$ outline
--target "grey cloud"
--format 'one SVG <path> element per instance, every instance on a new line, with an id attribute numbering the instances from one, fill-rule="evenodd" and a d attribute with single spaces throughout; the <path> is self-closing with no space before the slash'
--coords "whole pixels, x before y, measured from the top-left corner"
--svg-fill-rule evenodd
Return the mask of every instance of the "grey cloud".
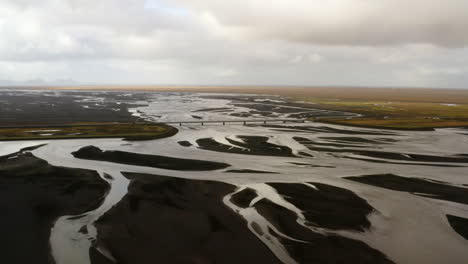
<path id="1" fill-rule="evenodd" d="M 444 46 L 463 46 L 468 44 L 468 36 L 467 32 L 468 18 L 465 13 L 468 8 L 468 1 L 462 0 L 358 0 L 330 0 L 326 1 L 310 0 L 277 1 L 261 0 L 242 0 L 229 2 L 213 0 L 179 0 L 201 12 L 209 13 L 226 31 L 241 32 L 240 36 L 248 38 L 258 38 L 281 39 L 289 41 L 298 41 L 319 44 L 346 45 L 388 45 L 418 43 L 427 43 Z"/>
<path id="2" fill-rule="evenodd" d="M 58 0 L 6 0 L 0 3 L 0 79 L 11 80 L 11 84 L 38 79 L 37 83 L 53 83 L 58 79 L 72 79 L 84 84 L 233 84 L 316 85 L 353 85 L 465 87 L 468 48 L 464 47 L 468 34 L 461 34 L 467 19 L 462 13 L 467 5 L 466 1 L 448 0 L 443 2 L 434 0 L 379 0 L 331 0 L 327 1 L 305 0 L 250 0 L 226 1 L 204 0 Z"/>

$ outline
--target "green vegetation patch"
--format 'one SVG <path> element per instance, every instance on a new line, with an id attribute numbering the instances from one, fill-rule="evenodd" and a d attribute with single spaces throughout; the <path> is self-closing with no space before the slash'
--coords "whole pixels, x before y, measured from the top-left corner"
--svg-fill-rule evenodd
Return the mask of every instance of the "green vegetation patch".
<path id="1" fill-rule="evenodd" d="M 178 132 L 176 128 L 163 124 L 144 124 L 122 123 L 113 123 L 109 124 L 88 124 L 59 126 L 29 127 L 16 127 L 0 128 L 0 141 L 21 140 L 34 140 L 67 139 L 100 138 L 123 138 L 126 140 L 151 140 L 171 136 Z"/>
<path id="2" fill-rule="evenodd" d="M 311 119 L 317 121 L 335 124 L 375 128 L 398 129 L 423 130 L 428 129 L 448 127 L 464 127 L 468 126 L 468 103 L 456 103 L 422 102 L 416 101 L 412 102 L 382 101 L 370 101 L 343 99 L 337 98 L 323 99 L 301 98 L 301 100 L 311 102 L 316 104 L 317 108 L 352 112 L 361 114 L 361 117 L 347 118 L 325 118 Z"/>
<path id="3" fill-rule="evenodd" d="M 399 129 L 414 130 L 424 130 L 436 128 L 459 127 L 468 127 L 468 120 L 447 119 L 421 118 L 396 118 L 390 117 L 386 119 L 382 119 L 370 117 L 364 118 L 340 119 L 320 119 L 319 121 L 321 122 L 333 124 L 365 127 L 374 128 Z"/>

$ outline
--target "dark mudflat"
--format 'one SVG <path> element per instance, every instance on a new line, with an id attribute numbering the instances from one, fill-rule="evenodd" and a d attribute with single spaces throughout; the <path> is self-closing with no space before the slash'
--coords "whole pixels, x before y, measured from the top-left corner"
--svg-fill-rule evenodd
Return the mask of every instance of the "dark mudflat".
<path id="1" fill-rule="evenodd" d="M 265 245 L 247 228 L 247 224 L 243 218 L 227 207 L 222 201 L 225 196 L 235 191 L 236 186 L 219 182 L 184 179 L 136 173 L 122 173 L 131 180 L 128 194 L 115 206 L 96 222 L 99 236 L 97 241 L 93 246 L 107 249 L 118 263 L 229 263 L 279 263 L 279 261 Z M 347 263 L 351 260 L 355 263 L 393 263 L 380 252 L 359 241 L 334 235 L 319 234 L 298 224 L 296 214 L 264 198 L 252 205 L 280 231 L 304 242 L 285 239 L 272 232 L 285 246 L 290 255 L 300 263 Z M 339 211 L 353 204 L 339 205 L 344 201 L 339 198 L 334 202 L 326 203 L 334 194 L 346 198 L 355 199 L 352 193 L 336 189 L 331 186 L 320 186 L 320 192 L 312 189 L 300 190 L 293 184 L 294 191 L 290 191 L 288 184 L 275 183 L 271 185 L 301 201 L 315 197 L 303 197 L 302 190 L 307 193 L 322 192 L 330 194 L 322 197 L 321 201 Z M 247 208 L 257 196 L 256 190 L 248 188 L 233 195 L 231 201 L 240 207 Z M 93 248 L 91 256 L 93 264 L 106 264 L 110 262 Z M 350 211 L 344 211 L 332 217 L 343 217 Z M 303 207 L 309 212 L 318 208 L 314 207 Z M 354 224 L 344 224 L 351 227 L 362 226 Z M 343 223 L 347 220 L 337 220 Z"/>
<path id="2" fill-rule="evenodd" d="M 296 206 L 298 209 L 302 210 L 307 221 L 306 225 L 317 226 L 332 229 L 344 229 L 362 231 L 370 227 L 370 223 L 366 217 L 372 212 L 373 208 L 364 200 L 351 191 L 341 188 L 329 185 L 318 183 L 309 183 L 317 188 L 317 190 L 309 186 L 299 183 L 267 183 L 272 187 L 289 202 Z"/>
<path id="3" fill-rule="evenodd" d="M 454 186 L 438 181 L 431 181 L 426 179 L 416 178 L 409 178 L 391 174 L 384 174 L 380 175 L 371 175 L 355 177 L 346 177 L 346 179 L 362 183 L 393 190 L 407 192 L 424 197 L 460 203 L 464 204 L 468 204 L 468 188 Z"/>
<path id="4" fill-rule="evenodd" d="M 126 92 L 100 92 L 44 91 L 40 92 L 22 91 L 15 90 L 14 92 L 4 92 L 0 93 L 0 114 L 0 125 L 5 126 L 34 125 L 34 124 L 49 125 L 59 125 L 80 122 L 132 122 L 138 119 L 127 110 L 131 107 L 136 107 L 135 101 L 146 101 L 148 97 L 148 93 L 133 93 L 131 97 L 125 96 Z M 85 98 L 103 98 L 99 103 L 82 101 Z"/>
<path id="5" fill-rule="evenodd" d="M 336 230 L 351 230 L 362 231 L 370 226 L 367 216 L 373 209 L 367 202 L 348 190 L 324 184 L 312 183 L 318 190 L 300 183 L 268 183 L 285 199 L 301 210 L 306 219 L 306 226 L 299 224 L 298 214 L 272 202 L 267 198 L 257 199 L 258 195 L 255 190 L 247 188 L 231 196 L 231 202 L 242 208 L 252 207 L 273 225 L 279 232 L 292 238 L 288 239 L 270 229 L 270 234 L 280 241 L 285 247 L 290 256 L 299 263 L 392 263 L 385 255 L 362 242 L 332 234 L 322 234 L 313 231 L 305 226 L 321 227 Z"/>
<path id="6" fill-rule="evenodd" d="M 468 219 L 456 216 L 451 215 L 447 215 L 447 219 L 451 227 L 460 235 L 467 240 L 468 240 Z"/>
<path id="7" fill-rule="evenodd" d="M 250 188 L 247 188 L 243 190 L 239 192 L 238 192 L 231 197 L 230 201 L 236 205 L 242 208 L 247 208 L 249 207 L 251 202 L 258 196 L 255 190 L 254 190 Z"/>
<path id="8" fill-rule="evenodd" d="M 222 169 L 229 167 L 229 164 L 216 162 L 198 160 L 175 158 L 171 157 L 127 152 L 121 151 L 104 151 L 94 146 L 86 146 L 77 151 L 72 153 L 74 157 L 82 159 L 96 160 L 131 165 L 150 167 L 172 170 L 187 171 L 206 171 Z"/>
<path id="9" fill-rule="evenodd" d="M 269 174 L 279 174 L 276 172 L 263 171 L 255 170 L 245 169 L 241 169 L 239 170 L 227 170 L 224 172 L 229 173 L 252 173 Z"/>
<path id="10" fill-rule="evenodd" d="M 276 234 L 275 236 L 286 248 L 289 254 L 299 263 L 348 263 L 371 264 L 388 264 L 393 262 L 387 258 L 384 254 L 361 241 L 331 234 L 325 235 L 315 232 L 299 224 L 297 217 L 294 213 L 266 199 L 263 199 L 255 204 L 256 210 L 273 224 L 278 231 L 300 241 L 293 240 L 285 238 Z"/>
<path id="11" fill-rule="evenodd" d="M 299 163 L 295 162 L 291 162 L 289 163 L 295 165 L 300 166 L 304 166 L 312 168 L 336 168 L 335 166 L 331 166 L 317 165 L 306 163 Z"/>
<path id="12" fill-rule="evenodd" d="M 52 263 L 49 246 L 50 230 L 58 217 L 65 215 L 72 215 L 81 214 L 94 209 L 100 204 L 109 187 L 107 183 L 99 177 L 98 173 L 94 171 L 53 166 L 29 153 L 17 153 L 0 158 L 0 210 L 2 214 L 0 224 L 3 228 L 0 238 L 0 246 L 2 250 L 2 263 L 16 263 L 20 264 L 39 263 L 48 264 Z"/>
<path id="13" fill-rule="evenodd" d="M 199 139 L 196 141 L 200 149 L 222 152 L 240 154 L 254 155 L 269 156 L 292 157 L 296 157 L 290 148 L 286 146 L 282 146 L 273 144 L 267 142 L 269 138 L 261 136 L 238 136 L 243 142 L 234 140 L 227 138 L 226 139 L 230 143 L 237 147 L 232 146 L 223 144 L 216 141 L 212 138 L 207 138 Z"/>
<path id="14" fill-rule="evenodd" d="M 418 154 L 404 153 L 399 153 L 379 151 L 355 149 L 335 148 L 330 148 L 318 146 L 315 142 L 309 139 L 301 137 L 293 137 L 297 142 L 305 146 L 309 149 L 313 151 L 324 152 L 343 153 L 347 153 L 375 158 L 388 159 L 405 161 L 418 162 L 436 162 L 459 163 L 468 163 L 468 157 L 458 155 L 450 156 L 438 156 Z"/>
<path id="15" fill-rule="evenodd" d="M 343 143 L 356 143 L 375 144 L 387 144 L 397 142 L 397 140 L 389 138 L 383 138 L 369 139 L 358 137 L 320 137 L 320 139 L 321 139 L 338 142 Z"/>
<path id="16" fill-rule="evenodd" d="M 189 147 L 193 145 L 188 141 L 179 141 L 178 144 L 185 147 Z"/>
<path id="17" fill-rule="evenodd" d="M 297 131 L 306 132 L 313 132 L 328 133 L 348 135 L 367 135 L 398 136 L 399 134 L 393 132 L 387 131 L 374 130 L 368 129 L 370 130 L 344 129 L 346 128 L 341 129 L 324 126 L 292 126 L 270 125 L 265 125 L 263 126 L 268 128 L 285 129 L 293 129 Z"/>
<path id="18" fill-rule="evenodd" d="M 208 108 L 200 109 L 192 111 L 192 112 L 196 113 L 197 112 L 213 112 L 224 111 L 228 111 L 232 110 L 232 108 L 222 107 L 218 108 Z"/>
<path id="19" fill-rule="evenodd" d="M 338 143 L 333 141 L 329 142 L 320 142 L 308 139 L 307 138 L 307 143 L 312 145 L 319 146 L 331 147 L 340 148 L 344 148 L 348 147 L 353 148 L 360 148 L 367 147 L 367 146 L 362 144 L 360 145 L 344 143 Z M 296 139 L 301 139 L 306 140 L 305 138 L 298 138 Z"/>
<path id="20" fill-rule="evenodd" d="M 465 167 L 467 166 L 455 165 L 442 164 L 426 163 L 417 163 L 411 162 L 406 163 L 402 162 L 395 162 L 383 160 L 379 160 L 367 158 L 347 157 L 343 157 L 343 158 L 355 160 L 370 162 L 375 163 L 386 164 L 405 165 L 427 166 L 436 167 Z"/>
<path id="21" fill-rule="evenodd" d="M 223 197 L 234 191 L 236 187 L 225 183 L 183 179 L 153 175 L 130 173 L 123 174 L 131 180 L 128 193 L 121 201 L 96 222 L 99 236 L 96 245 L 108 249 L 118 263 L 135 263 L 142 264 L 165 263 L 183 264 L 188 263 L 225 263 L 229 264 L 248 263 L 280 263 L 266 246 L 251 233 L 243 219 L 222 202 Z M 92 264 L 102 264 L 109 263 L 93 249 Z"/>

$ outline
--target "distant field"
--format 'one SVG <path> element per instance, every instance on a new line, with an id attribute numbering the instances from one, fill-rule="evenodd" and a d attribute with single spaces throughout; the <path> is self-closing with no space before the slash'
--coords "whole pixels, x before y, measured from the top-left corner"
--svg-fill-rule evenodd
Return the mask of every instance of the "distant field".
<path id="1" fill-rule="evenodd" d="M 123 138 L 127 140 L 149 140 L 169 136 L 177 132 L 175 128 L 166 125 L 152 124 L 91 124 L 87 125 L 83 124 L 78 125 L 60 126 L 34 127 L 24 127 L 0 128 L 0 141 L 17 140 L 40 140 L 63 139 L 105 138 Z"/>
<path id="2" fill-rule="evenodd" d="M 219 86 L 114 86 L 89 86 L 87 87 L 41 87 L 42 89 L 73 90 L 123 90 L 146 91 L 168 91 L 211 93 L 234 93 L 276 95 L 290 98 L 295 101 L 303 101 L 307 103 L 314 103 L 313 107 L 331 110 L 347 111 L 362 114 L 363 118 L 344 119 L 321 119 L 317 121 L 339 124 L 372 127 L 403 129 L 424 129 L 442 127 L 463 127 L 468 126 L 468 90 L 412 88 L 373 88 L 351 87 L 264 87 L 256 86 L 249 87 Z"/>
<path id="3" fill-rule="evenodd" d="M 337 99 L 353 101 L 386 101 L 409 102 L 449 103 L 468 104 L 468 90 L 446 89 L 412 88 L 377 88 L 355 87 L 303 87 L 293 86 L 289 87 L 281 86 L 71 86 L 69 87 L 36 87 L 36 89 L 63 90 L 100 90 L 123 91 L 135 91 L 188 92 L 211 93 L 237 93 L 275 95 L 317 100 L 317 99 L 330 100 Z"/>
<path id="4" fill-rule="evenodd" d="M 306 99 L 307 101 L 315 103 L 321 107 L 329 109 L 333 109 L 360 113 L 364 117 L 348 119 L 338 119 L 334 118 L 322 119 L 319 121 L 330 123 L 348 125 L 402 129 L 422 129 L 448 127 L 468 127 L 468 104 L 440 103 L 418 102 L 367 101 L 347 100 L 322 100 Z"/>

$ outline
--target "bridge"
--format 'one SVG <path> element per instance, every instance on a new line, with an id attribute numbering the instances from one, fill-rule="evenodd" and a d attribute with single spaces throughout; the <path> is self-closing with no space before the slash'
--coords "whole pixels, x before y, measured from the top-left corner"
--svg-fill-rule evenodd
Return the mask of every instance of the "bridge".
<path id="1" fill-rule="evenodd" d="M 162 121 L 158 123 L 171 124 L 177 124 L 181 126 L 185 124 L 199 124 L 203 126 L 203 125 L 208 124 L 221 124 L 223 125 L 235 123 L 246 125 L 248 124 L 259 123 L 267 124 L 268 123 L 305 123 L 306 119 L 247 119 L 243 120 L 204 120 L 182 121 L 166 121 L 168 122 Z"/>
<path id="2" fill-rule="evenodd" d="M 270 123 L 304 123 L 308 120 L 302 119 L 247 119 L 243 120 L 202 120 L 180 121 L 154 121 L 144 120 L 133 122 L 118 122 L 108 123 L 86 124 L 67 124 L 59 125 L 61 124 L 43 125 L 30 125 L 8 126 L 0 126 L 0 129 L 18 129 L 29 128 L 33 129 L 38 128 L 62 128 L 85 127 L 104 127 L 118 125 L 133 125 L 166 124 L 178 124 L 180 127 L 184 124 L 198 124 L 202 125 L 209 124 L 221 124 L 223 125 L 235 123 L 245 125 L 255 123 L 261 123 L 265 124 Z"/>

